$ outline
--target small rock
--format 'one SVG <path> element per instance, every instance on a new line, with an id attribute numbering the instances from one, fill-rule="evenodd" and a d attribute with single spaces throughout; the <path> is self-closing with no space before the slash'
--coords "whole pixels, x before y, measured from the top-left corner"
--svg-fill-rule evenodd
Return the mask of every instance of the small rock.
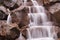
<path id="1" fill-rule="evenodd" d="M 49 13 L 50 12 L 53 14 L 59 11 L 60 9 L 60 3 L 57 3 L 53 5 L 48 8 L 49 9 Z"/>

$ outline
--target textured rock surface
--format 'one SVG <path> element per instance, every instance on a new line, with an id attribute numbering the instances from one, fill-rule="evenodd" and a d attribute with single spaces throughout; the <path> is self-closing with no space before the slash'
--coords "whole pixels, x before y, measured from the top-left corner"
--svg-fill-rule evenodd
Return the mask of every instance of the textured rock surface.
<path id="1" fill-rule="evenodd" d="M 55 1 L 53 3 L 53 0 L 50 4 L 46 5 L 46 9 L 48 10 L 51 15 L 50 19 L 51 17 L 55 23 L 56 26 L 59 27 L 58 29 L 59 29 L 60 27 L 60 17 L 59 19 L 60 15 L 60 2 L 57 2 L 57 0 Z M 58 31 L 57 34 L 59 38 L 60 38 L 59 34 L 60 36 L 60 31 L 58 30 Z"/>
<path id="2" fill-rule="evenodd" d="M 28 11 L 27 8 L 23 7 L 21 7 L 17 8 L 18 9 L 11 11 L 14 13 L 11 13 L 12 18 L 12 22 L 15 23 L 19 24 L 20 27 L 26 26 L 28 23 L 28 13 L 27 15 Z"/>
<path id="3" fill-rule="evenodd" d="M 4 0 L 1 2 L 1 0 L 0 1 L 0 3 L 2 3 L 4 4 L 0 4 L 4 6 L 0 6 L 0 39 L 2 40 L 6 40 L 4 39 L 9 40 L 13 40 L 19 37 L 20 31 L 22 32 L 23 37 L 27 38 L 26 37 L 26 28 L 27 28 L 29 23 L 29 19 L 27 15 L 28 15 L 29 11 L 27 7 L 24 5 L 23 0 Z M 60 26 L 60 0 L 37 0 L 38 4 L 41 5 L 45 5 L 43 6 L 47 9 L 45 10 L 47 14 L 49 19 L 51 20 L 49 21 L 54 21 L 55 24 L 56 22 L 56 26 Z M 8 13 L 8 12 L 7 8 L 11 10 L 10 11 L 12 19 L 12 24 L 8 25 L 7 26 L 6 21 Z M 28 6 L 32 6 L 33 5 L 31 1 L 32 0 L 26 0 L 29 1 L 25 4 Z M 33 14 L 33 11 L 36 12 L 35 8 L 31 8 Z M 60 35 L 60 32 L 58 32 L 58 35 L 59 35 Z M 60 37 L 60 36 L 59 36 L 57 37 Z M 2 20 L 2 21 L 1 22 L 1 20 Z M 7 30 L 8 30 L 8 31 L 7 32 Z"/>
<path id="4" fill-rule="evenodd" d="M 6 20 L 7 18 L 7 10 L 4 6 L 0 6 L 0 20 Z"/>
<path id="5" fill-rule="evenodd" d="M 49 7 L 49 12 L 51 12 L 53 14 L 59 11 L 60 9 L 60 3 L 57 3 Z"/>
<path id="6" fill-rule="evenodd" d="M 4 23 L 2 25 L 1 23 L 0 30 L 0 40 L 6 40 L 4 39 L 8 40 L 12 40 L 18 38 L 20 34 L 20 32 L 17 25 L 16 24 L 12 24 L 8 25 Z"/>
<path id="7" fill-rule="evenodd" d="M 44 5 L 45 4 L 48 4 L 52 2 L 55 2 L 60 1 L 60 0 L 43 0 Z"/>

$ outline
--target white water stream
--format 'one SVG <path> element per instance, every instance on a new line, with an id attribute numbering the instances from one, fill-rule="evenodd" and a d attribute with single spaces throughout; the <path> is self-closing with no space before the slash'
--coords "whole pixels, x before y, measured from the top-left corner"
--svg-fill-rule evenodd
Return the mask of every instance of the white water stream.
<path id="1" fill-rule="evenodd" d="M 31 12 L 31 7 L 29 7 L 29 14 L 28 15 L 30 19 L 30 23 L 29 23 L 29 26 L 30 28 L 27 28 L 27 31 L 28 31 L 28 39 L 27 40 L 54 40 L 53 36 L 54 37 L 54 35 L 55 35 L 55 39 L 57 37 L 55 32 L 51 33 L 51 29 L 53 29 L 54 26 L 52 24 L 49 20 L 46 13 L 45 13 L 45 10 L 44 7 L 39 5 L 38 2 L 36 0 L 31 0 L 33 4 L 33 7 L 35 7 L 36 8 L 37 13 L 33 13 Z M 40 23 L 41 22 L 41 23 Z M 52 30 L 53 31 L 53 30 Z M 55 34 L 54 33 L 55 33 Z M 51 39 L 52 38 L 52 39 Z"/>
<path id="2" fill-rule="evenodd" d="M 12 19 L 10 14 L 10 10 L 8 9 L 7 8 L 8 12 L 7 23 L 8 24 L 12 23 Z"/>

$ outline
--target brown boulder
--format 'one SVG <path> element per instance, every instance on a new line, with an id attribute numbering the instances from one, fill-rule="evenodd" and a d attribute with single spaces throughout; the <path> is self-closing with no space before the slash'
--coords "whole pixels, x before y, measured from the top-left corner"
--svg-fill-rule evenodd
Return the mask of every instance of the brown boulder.
<path id="1" fill-rule="evenodd" d="M 60 24 L 60 17 L 59 19 L 60 15 L 60 3 L 55 3 L 55 4 L 49 7 L 48 9 L 49 11 L 56 20 L 57 23 Z"/>
<path id="2" fill-rule="evenodd" d="M 10 40 L 18 38 L 20 34 L 20 32 L 18 28 L 17 24 L 11 24 L 9 25 L 5 23 L 1 25 L 0 28 L 0 36 L 1 34 L 0 39 L 4 38 L 2 39 L 7 39 L 8 40 L 9 39 Z"/>

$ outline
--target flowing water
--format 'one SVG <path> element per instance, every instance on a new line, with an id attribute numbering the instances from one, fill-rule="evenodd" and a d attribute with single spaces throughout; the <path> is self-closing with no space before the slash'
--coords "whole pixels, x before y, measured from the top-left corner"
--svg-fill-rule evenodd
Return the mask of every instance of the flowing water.
<path id="1" fill-rule="evenodd" d="M 8 11 L 7 23 L 8 24 L 9 24 L 13 21 L 12 20 L 9 9 L 7 9 Z"/>
<path id="2" fill-rule="evenodd" d="M 30 20 L 29 27 L 30 28 L 27 28 L 28 39 L 26 40 L 54 40 L 53 37 L 55 33 L 55 38 L 56 36 L 55 31 L 52 35 L 51 31 L 52 27 L 54 27 L 50 21 L 49 20 L 45 12 L 45 10 L 43 6 L 39 6 L 38 2 L 35 0 L 31 0 L 33 4 L 33 7 L 35 7 L 37 12 L 38 13 L 32 13 L 31 11 L 31 7 L 29 5 L 29 10 L 28 17 L 30 18 L 29 22 Z M 24 0 L 24 4 L 26 7 L 27 0 Z M 22 34 L 20 34 L 21 36 L 20 35 L 19 40 L 23 40 L 20 38 L 22 38 Z"/>
<path id="3" fill-rule="evenodd" d="M 46 13 L 45 14 L 45 10 L 43 6 L 39 6 L 38 2 L 35 0 L 31 0 L 33 4 L 33 7 L 35 7 L 37 12 L 38 13 L 32 13 L 31 11 L 31 7 L 29 7 L 29 14 L 28 15 L 30 19 L 29 27 L 31 28 L 27 28 L 28 33 L 28 37 L 29 39 L 28 40 L 54 40 L 54 38 L 52 37 L 57 37 L 55 32 L 51 33 L 51 31 L 54 31 L 50 29 L 53 29 L 54 26 L 52 24 L 49 20 Z M 45 37 L 46 39 L 44 39 Z M 55 33 L 55 36 L 54 35 Z M 46 37 L 47 37 L 48 38 L 46 38 Z M 40 38 L 41 39 L 39 39 L 39 38 Z M 51 38 L 52 38 L 53 39 L 51 39 Z"/>
<path id="4" fill-rule="evenodd" d="M 32 0 L 33 5 L 36 9 L 37 13 L 31 13 L 30 6 L 29 9 L 29 14 L 28 14 L 30 18 L 32 17 L 33 22 L 30 20 L 30 23 L 32 23 L 31 26 L 33 24 L 34 25 L 38 25 L 38 24 L 42 19 L 42 25 L 50 25 L 50 22 L 48 22 L 48 19 L 43 6 L 39 6 L 37 2 L 38 1 Z M 39 25 L 40 25 L 40 24 L 39 23 Z"/>

